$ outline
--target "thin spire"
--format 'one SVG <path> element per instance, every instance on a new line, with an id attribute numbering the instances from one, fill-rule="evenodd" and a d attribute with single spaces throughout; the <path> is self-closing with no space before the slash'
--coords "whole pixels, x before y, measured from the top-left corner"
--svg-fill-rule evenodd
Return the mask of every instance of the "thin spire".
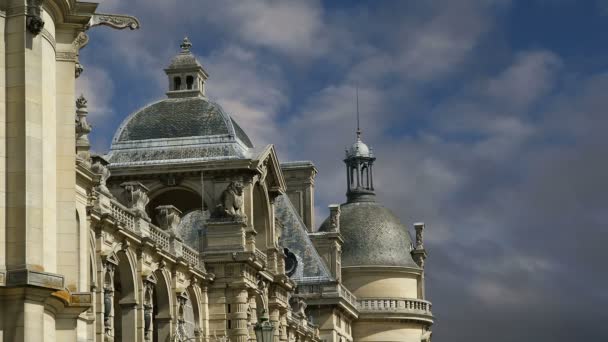
<path id="1" fill-rule="evenodd" d="M 357 133 L 357 137 L 359 140 L 361 135 L 360 122 L 359 106 L 358 89 L 358 83 L 356 86 L 356 105 L 357 123 L 357 128 L 356 135 Z"/>

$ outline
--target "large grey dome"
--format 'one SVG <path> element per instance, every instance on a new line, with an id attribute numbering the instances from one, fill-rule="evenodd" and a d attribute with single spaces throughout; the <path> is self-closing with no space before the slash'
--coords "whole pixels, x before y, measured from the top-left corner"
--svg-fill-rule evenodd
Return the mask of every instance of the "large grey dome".
<path id="1" fill-rule="evenodd" d="M 344 239 L 344 244 L 342 250 L 342 263 L 343 267 L 352 266 L 387 266 L 418 267 L 411 257 L 412 242 L 406 227 L 400 223 L 399 219 L 388 209 L 373 201 L 364 201 L 360 202 L 352 202 L 341 205 L 340 224 L 340 231 Z M 329 218 L 322 223 L 319 231 L 330 231 Z"/>
<path id="2" fill-rule="evenodd" d="M 125 119 L 115 134 L 109 155 L 110 162 L 115 166 L 127 164 L 153 164 L 189 160 L 201 160 L 213 158 L 246 158 L 248 152 L 253 146 L 249 138 L 236 122 L 216 103 L 203 96 L 168 98 L 151 104 L 135 112 Z"/>

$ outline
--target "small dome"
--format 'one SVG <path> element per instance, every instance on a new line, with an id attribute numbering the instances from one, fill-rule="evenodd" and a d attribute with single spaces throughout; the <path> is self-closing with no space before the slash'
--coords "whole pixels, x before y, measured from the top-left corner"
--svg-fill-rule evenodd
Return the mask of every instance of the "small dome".
<path id="1" fill-rule="evenodd" d="M 369 147 L 358 137 L 356 142 L 348 149 L 347 153 L 347 157 L 371 157 L 371 153 Z"/>
<path id="2" fill-rule="evenodd" d="M 398 266 L 419 268 L 410 255 L 412 243 L 407 229 L 390 210 L 373 201 L 367 202 L 354 202 L 341 205 L 340 224 L 340 231 L 344 240 L 342 251 L 342 266 Z M 330 230 L 329 217 L 322 224 L 318 231 L 324 232 Z"/>
<path id="3" fill-rule="evenodd" d="M 177 55 L 171 60 L 170 66 L 169 64 L 168 69 L 174 69 L 186 67 L 202 67 L 201 65 L 193 54 L 189 53 L 181 53 Z"/>
<path id="4" fill-rule="evenodd" d="M 149 105 L 135 112 L 125 119 L 114 136 L 109 157 L 111 164 L 155 163 L 182 160 L 202 160 L 212 158 L 244 158 L 253 146 L 249 138 L 236 122 L 216 103 L 205 97 L 185 97 L 164 99 Z"/>
<path id="5" fill-rule="evenodd" d="M 202 67 L 194 55 L 190 51 L 192 44 L 187 36 L 186 36 L 180 46 L 181 50 L 179 54 L 172 59 L 168 69 L 175 69 L 187 67 Z"/>

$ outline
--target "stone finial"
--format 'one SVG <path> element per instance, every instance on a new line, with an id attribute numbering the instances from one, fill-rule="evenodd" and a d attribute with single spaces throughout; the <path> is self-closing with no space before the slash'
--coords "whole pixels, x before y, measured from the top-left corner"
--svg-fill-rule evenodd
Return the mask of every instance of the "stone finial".
<path id="1" fill-rule="evenodd" d="M 415 249 L 420 250 L 424 249 L 424 243 L 423 245 L 424 236 L 424 232 L 425 224 L 421 222 L 414 224 L 415 231 L 416 235 L 415 244 Z"/>
<path id="2" fill-rule="evenodd" d="M 180 215 L 183 213 L 173 205 L 163 205 L 155 208 L 156 214 L 156 218 L 160 228 L 166 231 L 175 232 L 181 220 Z"/>
<path id="3" fill-rule="evenodd" d="M 330 215 L 330 230 L 334 232 L 340 232 L 340 214 L 341 212 L 340 205 L 336 204 L 331 204 L 333 205 L 329 205 Z"/>
<path id="4" fill-rule="evenodd" d="M 88 110 L 87 107 L 87 100 L 82 94 L 76 101 L 76 117 L 75 122 L 76 144 L 76 152 L 77 156 L 84 160 L 88 160 L 90 157 L 90 144 L 88 134 L 92 131 L 92 127 L 87 121 Z"/>
<path id="5" fill-rule="evenodd" d="M 183 53 L 189 53 L 192 46 L 192 44 L 188 37 L 185 37 L 180 45 L 180 47 Z"/>
<path id="6" fill-rule="evenodd" d="M 410 252 L 415 262 L 422 268 L 424 268 L 426 257 L 427 259 L 427 253 L 424 247 L 423 241 L 424 239 L 423 232 L 424 234 L 425 224 L 423 223 L 416 223 L 414 224 L 416 235 L 414 249 Z"/>
<path id="7" fill-rule="evenodd" d="M 106 184 L 107 179 L 109 178 L 111 174 L 107 166 L 110 163 L 102 157 L 97 155 L 92 157 L 92 163 L 91 170 L 95 173 L 100 175 L 99 185 L 95 189 L 106 196 L 113 197 Z"/>
<path id="8" fill-rule="evenodd" d="M 119 185 L 124 189 L 123 194 L 123 199 L 128 208 L 132 209 L 136 214 L 144 218 L 149 218 L 147 214 L 145 209 L 147 204 L 149 203 L 149 199 L 147 193 L 150 190 L 142 184 L 138 182 L 126 182 Z"/>

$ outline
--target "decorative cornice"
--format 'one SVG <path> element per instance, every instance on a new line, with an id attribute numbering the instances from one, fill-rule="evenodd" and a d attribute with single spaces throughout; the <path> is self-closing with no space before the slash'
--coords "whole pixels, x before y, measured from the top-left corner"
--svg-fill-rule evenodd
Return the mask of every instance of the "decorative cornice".
<path id="1" fill-rule="evenodd" d="M 76 62 L 77 60 L 77 53 L 76 53 L 72 51 L 60 51 L 56 52 L 56 59 L 57 61 L 61 61 Z"/>
<path id="2" fill-rule="evenodd" d="M 91 19 L 87 25 L 86 29 L 89 29 L 95 26 L 108 26 L 117 29 L 123 29 L 128 28 L 132 30 L 139 29 L 140 27 L 140 22 L 136 17 L 132 16 L 124 15 L 111 14 L 95 13 L 91 18 Z"/>

